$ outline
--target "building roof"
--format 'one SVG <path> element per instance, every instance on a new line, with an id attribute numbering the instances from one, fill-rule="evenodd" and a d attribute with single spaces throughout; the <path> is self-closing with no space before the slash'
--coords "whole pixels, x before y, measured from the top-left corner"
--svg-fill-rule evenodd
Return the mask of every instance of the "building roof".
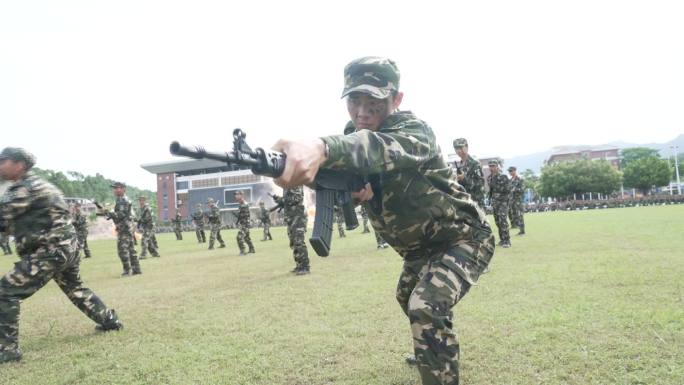
<path id="1" fill-rule="evenodd" d="M 224 168 L 227 170 L 233 169 L 225 163 L 220 161 L 208 159 L 183 159 L 181 160 L 167 161 L 161 162 L 142 164 L 141 167 L 148 172 L 155 174 L 190 171 L 194 170 L 209 169 Z"/>

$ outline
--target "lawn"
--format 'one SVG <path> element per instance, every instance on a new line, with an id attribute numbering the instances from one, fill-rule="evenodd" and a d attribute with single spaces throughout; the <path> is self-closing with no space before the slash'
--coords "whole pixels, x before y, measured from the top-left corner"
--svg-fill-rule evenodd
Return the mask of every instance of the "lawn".
<path id="1" fill-rule="evenodd" d="M 168 234 L 159 235 L 161 258 L 142 260 L 143 275 L 120 279 L 121 266 L 112 240 L 92 241 L 93 258 L 81 263 L 84 282 L 118 312 L 126 327 L 122 332 L 97 333 L 89 319 L 82 315 L 52 283 L 22 304 L 20 340 L 24 355 L 22 362 L 0 365 L 0 384 L 46 385 L 51 384 L 348 384 L 410 385 L 420 383 L 416 370 L 406 365 L 403 357 L 412 350 L 408 322 L 393 298 L 402 260 L 390 249 L 376 250 L 374 236 L 355 230 L 342 240 L 334 236 L 331 257 L 319 259 L 310 249 L 312 274 L 298 277 L 288 273 L 294 265 L 283 228 L 273 228 L 274 241 L 260 243 L 261 229 L 252 229 L 257 253 L 239 257 L 234 231 L 222 231 L 229 247 L 210 251 L 195 241 L 193 233 L 185 233 L 183 242 Z M 455 323 L 461 342 L 461 379 L 464 384 L 684 384 L 684 205 L 530 214 L 525 217 L 528 236 L 514 237 L 512 249 L 497 249 L 490 270 L 456 308 Z M 7 271 L 16 257 L 0 257 L 0 271 Z"/>

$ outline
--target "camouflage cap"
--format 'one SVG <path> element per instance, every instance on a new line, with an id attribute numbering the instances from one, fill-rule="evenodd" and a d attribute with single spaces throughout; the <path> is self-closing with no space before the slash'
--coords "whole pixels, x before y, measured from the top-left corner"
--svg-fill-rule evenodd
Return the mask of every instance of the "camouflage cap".
<path id="1" fill-rule="evenodd" d="M 5 147 L 0 154 L 0 160 L 8 159 L 14 161 L 12 162 L 17 162 L 21 161 L 25 163 L 27 170 L 31 169 L 35 164 L 36 160 L 34 155 L 22 148 L 16 147 Z"/>
<path id="2" fill-rule="evenodd" d="M 260 201 L 259 204 L 261 206 L 265 205 L 264 201 Z"/>
<path id="3" fill-rule="evenodd" d="M 142 195 L 140 195 L 136 198 L 139 200 L 146 200 L 146 197 Z"/>
<path id="4" fill-rule="evenodd" d="M 202 204 L 201 203 L 197 203 L 196 206 L 196 207 L 201 208 L 202 206 Z"/>
<path id="5" fill-rule="evenodd" d="M 468 147 L 468 143 L 466 139 L 464 138 L 458 138 L 453 141 L 453 146 L 456 150 L 456 148 L 464 147 Z"/>
<path id="6" fill-rule="evenodd" d="M 342 98 L 354 92 L 360 92 L 368 94 L 375 98 L 384 99 L 390 96 L 393 91 L 399 91 L 400 74 L 399 70 L 394 62 L 388 58 L 376 57 L 362 57 L 351 62 L 344 68 L 344 75 L 345 83 Z"/>
<path id="7" fill-rule="evenodd" d="M 214 203 L 214 199 L 210 197 L 207 199 L 207 203 Z"/>
<path id="8" fill-rule="evenodd" d="M 110 187 L 115 188 L 121 187 L 125 188 L 126 187 L 125 183 L 116 181 L 111 184 Z"/>
<path id="9" fill-rule="evenodd" d="M 511 171 L 515 171 L 518 169 L 514 166 L 510 166 L 508 169 L 509 173 Z"/>
<path id="10" fill-rule="evenodd" d="M 235 190 L 234 193 L 234 195 L 240 194 L 243 195 L 243 191 L 241 190 Z"/>
<path id="11" fill-rule="evenodd" d="M 488 161 L 488 166 L 499 166 L 499 164 L 497 160 L 493 159 Z"/>

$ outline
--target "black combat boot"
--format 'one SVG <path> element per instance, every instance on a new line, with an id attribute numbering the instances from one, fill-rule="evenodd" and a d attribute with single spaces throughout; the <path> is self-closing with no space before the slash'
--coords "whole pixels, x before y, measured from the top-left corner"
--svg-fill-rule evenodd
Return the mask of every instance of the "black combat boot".
<path id="1" fill-rule="evenodd" d="M 8 362 L 17 361 L 21 360 L 22 356 L 22 351 L 18 348 L 7 348 L 0 346 L 0 364 L 3 363 Z"/>
<path id="2" fill-rule="evenodd" d="M 123 329 L 123 323 L 121 322 L 116 314 L 115 310 L 109 310 L 107 314 L 103 323 L 95 326 L 96 330 L 104 332 L 111 331 L 117 331 Z"/>

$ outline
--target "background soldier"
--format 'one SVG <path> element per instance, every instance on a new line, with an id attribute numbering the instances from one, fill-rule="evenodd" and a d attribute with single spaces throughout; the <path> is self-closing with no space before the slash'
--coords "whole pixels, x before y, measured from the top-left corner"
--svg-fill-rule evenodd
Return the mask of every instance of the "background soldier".
<path id="1" fill-rule="evenodd" d="M 493 213 L 498 230 L 499 236 L 499 243 L 502 247 L 507 248 L 511 246 L 510 240 L 508 218 L 508 207 L 510 187 L 508 178 L 500 172 L 499 163 L 495 160 L 491 160 L 488 164 L 490 171 L 490 175 L 488 176 L 489 194 L 490 202 L 492 206 Z"/>
<path id="2" fill-rule="evenodd" d="M 284 194 L 282 200 L 285 214 L 285 219 L 287 227 L 287 232 L 290 242 L 290 247 L 293 251 L 293 255 L 296 265 L 292 272 L 298 275 L 310 274 L 310 267 L 308 255 L 308 250 L 305 241 L 307 222 L 307 218 L 304 205 L 304 198 L 303 187 L 300 186 L 284 190 Z"/>
<path id="3" fill-rule="evenodd" d="M 191 215 L 192 219 L 195 226 L 196 236 L 199 243 L 206 243 L 206 237 L 204 228 L 205 224 L 204 220 L 205 216 L 204 212 L 202 211 L 202 207 L 201 203 L 196 204 L 196 209 Z"/>
<path id="4" fill-rule="evenodd" d="M 35 158 L 23 149 L 7 147 L 0 154 L 0 177 L 12 183 L 0 200 L 0 232 L 10 231 L 14 235 L 18 253 L 21 258 L 10 271 L 0 279 L 0 363 L 20 360 L 22 356 L 18 339 L 18 325 L 21 301 L 28 298 L 53 279 L 73 304 L 88 317 L 98 324 L 97 329 L 102 331 L 122 329 L 123 325 L 119 320 L 114 310 L 109 309 L 95 293 L 83 286 L 80 276 L 78 255 L 74 250 L 78 242 L 70 217 L 68 207 L 58 189 L 35 175 L 30 171 L 35 162 Z"/>
<path id="5" fill-rule="evenodd" d="M 270 215 L 269 211 L 265 208 L 265 204 L 262 200 L 259 204 L 260 209 L 259 218 L 262 224 L 263 228 L 263 238 L 261 241 L 273 240 L 270 231 L 271 222 Z"/>
<path id="6" fill-rule="evenodd" d="M 176 240 L 182 240 L 182 217 L 180 212 L 179 209 L 176 212 L 175 218 L 172 220 L 174 229 L 175 237 L 176 235 Z"/>
<path id="7" fill-rule="evenodd" d="M 363 229 L 362 233 L 369 233 L 370 231 L 368 225 L 368 214 L 364 206 L 362 204 L 360 210 L 362 219 Z M 377 234 L 376 236 L 376 241 L 377 239 Z"/>
<path id="8" fill-rule="evenodd" d="M 397 111 L 404 95 L 399 90 L 399 71 L 392 60 L 376 57 L 363 57 L 346 65 L 344 73 L 345 84 L 343 94 L 351 121 L 346 126 L 344 135 L 332 135 L 309 141 L 292 141 L 281 139 L 273 147 L 287 156 L 284 172 L 274 181 L 282 187 L 287 188 L 311 183 L 320 168 L 352 172 L 370 176 L 371 182 L 351 196 L 366 205 L 373 228 L 404 258 L 404 266 L 397 287 L 397 299 L 410 322 L 418 368 L 423 384 L 458 384 L 459 343 L 452 328 L 453 316 L 452 309 L 476 282 L 489 263 L 494 251 L 494 238 L 483 211 L 455 181 L 452 169 L 444 161 L 432 128 L 409 111 Z"/>
<path id="9" fill-rule="evenodd" d="M 2 231 L 0 231 L 0 247 L 2 248 L 4 256 L 5 255 L 10 255 L 12 254 L 12 250 L 9 241 L 9 235 Z"/>
<path id="10" fill-rule="evenodd" d="M 225 244 L 221 236 L 220 232 L 222 225 L 220 214 L 220 210 L 217 206 L 213 198 L 208 198 L 209 213 L 207 215 L 208 221 L 210 228 L 209 250 L 214 249 L 214 244 L 217 239 L 220 245 L 219 248 L 224 248 Z"/>
<path id="11" fill-rule="evenodd" d="M 126 188 L 125 184 L 121 182 L 116 182 L 111 185 L 116 201 L 114 211 L 104 210 L 98 214 L 113 220 L 116 226 L 117 236 L 117 251 L 123 267 L 123 271 L 122 276 L 131 276 L 131 270 L 133 275 L 142 274 L 137 254 L 133 244 L 134 228 L 132 214 L 132 206 L 131 202 L 125 194 Z"/>
<path id="12" fill-rule="evenodd" d="M 140 259 L 145 259 L 147 254 L 148 250 L 153 257 L 160 257 L 154 229 L 155 227 L 154 221 L 150 207 L 146 202 L 146 197 L 140 195 L 138 198 L 140 209 L 139 217 L 137 221 L 142 233 L 141 240 L 141 252 Z"/>
<path id="13" fill-rule="evenodd" d="M 244 199 L 243 191 L 237 189 L 234 193 L 235 200 L 239 203 L 236 225 L 238 230 L 237 235 L 237 241 L 240 251 L 240 255 L 246 255 L 245 250 L 245 242 L 249 248 L 247 253 L 255 253 L 255 249 L 251 240 L 249 231 L 251 223 L 251 219 L 249 206 Z"/>
<path id="14" fill-rule="evenodd" d="M 457 180 L 471 196 L 483 209 L 485 208 L 484 199 L 484 190 L 485 182 L 480 161 L 468 154 L 469 149 L 467 141 L 464 137 L 453 140 L 453 146 L 457 154 L 461 160 L 456 162 L 457 174 Z"/>
<path id="15" fill-rule="evenodd" d="M 81 249 L 84 251 L 84 258 L 91 258 L 91 253 L 89 249 L 87 241 L 88 231 L 88 222 L 86 217 L 81 211 L 81 206 L 79 203 L 75 203 L 72 208 L 72 221 L 76 232 L 78 243 L 76 250 L 76 253 L 79 254 Z"/>
<path id="16" fill-rule="evenodd" d="M 519 229 L 518 235 L 524 235 L 525 233 L 523 200 L 524 190 L 524 181 L 517 173 L 516 167 L 512 166 L 508 168 L 508 170 L 510 177 L 510 202 L 509 213 L 511 224 Z"/>

